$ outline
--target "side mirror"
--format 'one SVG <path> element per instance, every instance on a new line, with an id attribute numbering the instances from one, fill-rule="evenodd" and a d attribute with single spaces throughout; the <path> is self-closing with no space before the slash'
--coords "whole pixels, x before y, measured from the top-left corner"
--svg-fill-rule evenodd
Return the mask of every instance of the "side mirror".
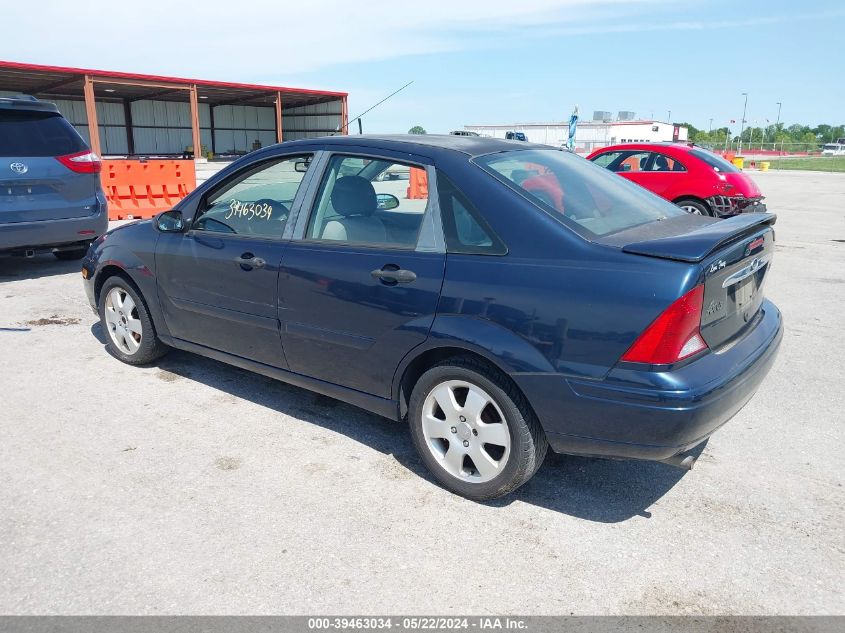
<path id="1" fill-rule="evenodd" d="M 310 165 L 310 161 L 301 160 L 303 161 L 295 161 L 294 166 L 295 171 L 299 173 L 305 173 Z"/>
<path id="2" fill-rule="evenodd" d="M 175 233 L 182 232 L 185 227 L 185 222 L 180 211 L 174 210 L 168 210 L 155 217 L 155 226 L 160 232 Z"/>
<path id="3" fill-rule="evenodd" d="M 394 195 L 386 193 L 379 193 L 377 196 L 377 208 L 380 210 L 391 210 L 399 207 L 400 203 L 399 199 Z"/>

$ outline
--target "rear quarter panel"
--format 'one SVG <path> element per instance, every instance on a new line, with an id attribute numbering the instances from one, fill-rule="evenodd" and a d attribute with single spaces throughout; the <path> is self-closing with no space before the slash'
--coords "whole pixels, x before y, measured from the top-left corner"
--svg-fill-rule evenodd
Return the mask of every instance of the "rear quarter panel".
<path id="1" fill-rule="evenodd" d="M 447 318 L 461 317 L 494 324 L 502 331 L 492 337 L 489 329 L 467 324 L 468 335 L 475 344 L 486 346 L 510 373 L 553 372 L 596 379 L 603 377 L 612 368 L 642 330 L 695 280 L 691 266 L 652 258 L 616 255 L 610 247 L 590 246 L 595 252 L 580 252 L 545 261 L 511 255 L 503 257 L 487 257 L 475 255 L 447 255 L 445 281 L 432 336 L 454 336 L 443 329 Z M 505 333 L 520 340 L 520 344 L 508 343 Z"/>
<path id="2" fill-rule="evenodd" d="M 457 160 L 438 166 L 463 190 L 506 244 L 509 254 L 502 256 L 447 254 L 444 284 L 431 337 L 455 338 L 443 326 L 449 316 L 449 328 L 455 328 L 455 318 L 465 318 L 468 331 L 475 327 L 474 344 L 484 346 L 508 372 L 552 372 L 597 378 L 606 374 L 646 325 L 696 281 L 697 268 L 688 264 L 622 253 L 619 249 L 588 242 L 476 166 Z M 486 338 L 477 324 L 482 321 L 496 326 L 497 335 Z M 519 340 L 508 346 L 503 343 L 506 334 Z"/>

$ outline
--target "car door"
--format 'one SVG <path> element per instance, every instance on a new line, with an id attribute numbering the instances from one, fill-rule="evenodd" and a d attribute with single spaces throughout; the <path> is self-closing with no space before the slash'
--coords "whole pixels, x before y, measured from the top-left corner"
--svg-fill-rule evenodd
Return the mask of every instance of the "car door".
<path id="1" fill-rule="evenodd" d="M 291 211 L 298 202 L 297 196 L 312 155 L 299 155 L 275 158 L 246 166 L 211 190 L 200 200 L 187 233 L 162 233 L 156 245 L 156 265 L 159 297 L 168 329 L 174 337 L 277 367 L 286 367 L 280 339 L 277 309 L 277 284 L 282 251 L 282 237 Z"/>
<path id="2" fill-rule="evenodd" d="M 389 397 L 394 371 L 405 354 L 426 339 L 435 314 L 444 275 L 445 249 L 436 210 L 436 198 L 429 200 L 427 184 L 432 172 L 421 157 L 417 163 L 406 153 L 400 159 L 363 153 L 326 155 L 321 180 L 315 181 L 308 205 L 298 222 L 293 240 L 286 247 L 279 278 L 279 302 L 283 345 L 291 371 L 385 398 Z"/>
<path id="3" fill-rule="evenodd" d="M 679 161 L 665 154 L 658 152 L 653 152 L 650 161 L 646 163 L 646 168 L 635 175 L 632 179 L 653 192 L 670 200 L 686 191 L 683 186 L 685 169 Z"/>
<path id="4" fill-rule="evenodd" d="M 647 170 L 652 156 L 651 152 L 635 150 L 622 152 L 618 159 L 611 164 L 608 168 L 629 180 L 646 187 L 643 175 Z"/>

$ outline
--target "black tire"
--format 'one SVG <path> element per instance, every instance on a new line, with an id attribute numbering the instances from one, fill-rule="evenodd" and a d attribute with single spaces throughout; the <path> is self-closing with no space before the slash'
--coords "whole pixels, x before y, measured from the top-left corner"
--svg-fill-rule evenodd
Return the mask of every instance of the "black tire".
<path id="1" fill-rule="evenodd" d="M 678 201 L 674 204 L 682 208 L 687 207 L 691 209 L 695 209 L 695 211 L 685 209 L 688 213 L 710 217 L 714 216 L 712 209 L 706 203 L 692 199 L 683 199 Z"/>
<path id="2" fill-rule="evenodd" d="M 85 247 L 78 248 L 70 250 L 54 251 L 53 254 L 56 258 L 62 261 L 67 261 L 78 260 L 84 257 L 89 247 L 85 246 Z"/>
<path id="3" fill-rule="evenodd" d="M 526 483 L 534 474 L 543 462 L 548 446 L 545 435 L 536 417 L 522 394 L 505 376 L 481 362 L 470 358 L 454 358 L 434 366 L 421 376 L 414 387 L 409 404 L 408 419 L 413 442 L 421 458 L 434 477 L 447 489 L 457 494 L 476 501 L 491 500 L 509 493 Z M 463 480 L 448 472 L 439 462 L 427 444 L 423 429 L 423 407 L 428 396 L 435 387 L 452 380 L 461 381 L 477 386 L 489 394 L 504 416 L 510 436 L 510 449 L 505 464 L 497 475 L 490 480 L 478 483 Z"/>
<path id="4" fill-rule="evenodd" d="M 100 291 L 98 306 L 98 311 L 106 340 L 106 344 L 109 352 L 120 360 L 131 365 L 142 365 L 147 364 L 161 357 L 169 351 L 168 347 L 159 340 L 150 316 L 149 311 L 143 298 L 134 285 L 122 276 L 114 275 L 105 281 Z M 130 317 L 140 320 L 141 325 L 140 344 L 136 350 L 130 353 L 121 348 L 115 341 L 111 327 L 106 317 L 106 303 L 110 292 L 116 288 L 130 297 L 134 304 Z"/>

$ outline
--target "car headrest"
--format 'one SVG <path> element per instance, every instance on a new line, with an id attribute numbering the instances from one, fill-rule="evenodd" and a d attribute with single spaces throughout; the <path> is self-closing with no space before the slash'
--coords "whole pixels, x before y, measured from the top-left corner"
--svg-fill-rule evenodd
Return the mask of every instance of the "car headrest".
<path id="1" fill-rule="evenodd" d="M 341 215 L 346 216 L 358 215 L 369 216 L 377 210 L 377 196 L 372 184 L 365 178 L 358 176 L 346 176 L 337 180 L 331 195 L 331 202 L 335 211 Z"/>

